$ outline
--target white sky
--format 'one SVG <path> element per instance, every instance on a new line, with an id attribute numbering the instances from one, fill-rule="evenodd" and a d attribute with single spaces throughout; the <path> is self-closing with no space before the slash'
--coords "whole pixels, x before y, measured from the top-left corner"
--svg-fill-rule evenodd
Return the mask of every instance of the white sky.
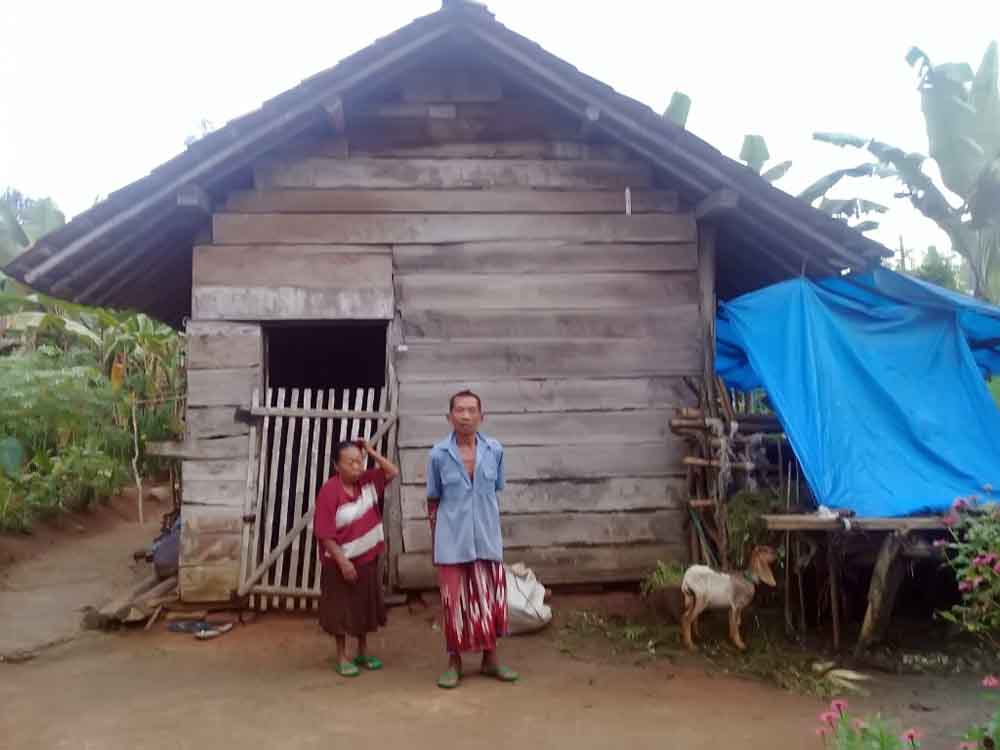
<path id="1" fill-rule="evenodd" d="M 51 196 L 71 217 L 101 197 L 141 176 L 182 149 L 185 137 L 198 132 L 202 118 L 220 125 L 415 18 L 440 7 L 439 0 L 229 2 L 217 0 L 47 2 L 38 0 L 0 9 L 0 77 L 5 89 L 0 117 L 0 186 L 11 185 L 35 197 Z M 920 45 L 935 62 L 966 61 L 976 67 L 990 39 L 1000 36 L 1000 1 L 966 0 L 939 3 L 843 0 L 838 3 L 767 0 L 753 2 L 626 0 L 587 3 L 579 0 L 493 0 L 488 4 L 500 21 L 597 78 L 661 111 L 677 88 L 695 100 L 687 127 L 732 157 L 737 155 L 745 132 L 765 135 L 774 161 L 793 159 L 795 167 L 779 184 L 793 192 L 834 168 L 861 163 L 864 156 L 810 141 L 814 130 L 853 132 L 927 153 L 914 73 L 903 60 L 909 46 Z M 903 234 L 910 248 L 947 247 L 947 239 L 900 200 L 873 237 L 894 248 Z M 892 185 L 865 190 L 866 197 L 891 201 Z"/>

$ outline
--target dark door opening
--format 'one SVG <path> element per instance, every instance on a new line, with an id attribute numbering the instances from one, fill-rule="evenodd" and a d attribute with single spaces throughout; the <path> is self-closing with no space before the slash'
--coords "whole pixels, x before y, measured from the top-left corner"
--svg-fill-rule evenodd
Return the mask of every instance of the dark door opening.
<path id="1" fill-rule="evenodd" d="M 351 321 L 344 322 L 308 324 L 302 323 L 275 325 L 265 329 L 267 369 L 267 386 L 273 388 L 349 389 L 379 387 L 385 386 L 387 321 Z"/>

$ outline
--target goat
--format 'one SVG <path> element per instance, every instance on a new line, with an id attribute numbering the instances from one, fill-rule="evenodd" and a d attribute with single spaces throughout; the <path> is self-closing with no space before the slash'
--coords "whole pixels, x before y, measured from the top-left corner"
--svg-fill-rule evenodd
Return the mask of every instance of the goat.
<path id="1" fill-rule="evenodd" d="M 684 599 L 684 610 L 681 620 L 683 640 L 688 649 L 695 650 L 692 638 L 692 630 L 697 634 L 697 619 L 707 609 L 729 609 L 729 635 L 734 645 L 741 651 L 747 648 L 740 635 L 742 612 L 752 602 L 757 584 L 761 582 L 773 587 L 777 586 L 770 566 L 778 559 L 775 550 L 768 546 L 757 546 L 751 552 L 749 566 L 745 572 L 721 573 L 702 565 L 691 566 L 684 574 L 681 587 Z"/>

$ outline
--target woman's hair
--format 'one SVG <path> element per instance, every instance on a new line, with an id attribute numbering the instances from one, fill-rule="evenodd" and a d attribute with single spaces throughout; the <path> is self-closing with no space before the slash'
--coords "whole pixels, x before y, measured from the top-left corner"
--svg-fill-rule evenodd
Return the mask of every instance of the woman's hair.
<path id="1" fill-rule="evenodd" d="M 356 442 L 352 440 L 346 440 L 337 443 L 334 450 L 333 457 L 334 468 L 338 464 L 343 451 L 351 447 L 358 448 Z"/>

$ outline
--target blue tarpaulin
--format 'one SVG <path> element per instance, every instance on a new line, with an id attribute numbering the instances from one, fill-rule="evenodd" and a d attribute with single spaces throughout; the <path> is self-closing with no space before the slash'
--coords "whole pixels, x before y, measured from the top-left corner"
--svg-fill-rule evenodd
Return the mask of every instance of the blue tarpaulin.
<path id="1" fill-rule="evenodd" d="M 765 288 L 722 304 L 717 321 L 717 370 L 730 387 L 742 390 L 765 388 L 819 504 L 853 510 L 860 516 L 900 516 L 945 510 L 957 497 L 983 494 L 985 485 L 1000 488 L 1000 414 L 987 389 L 983 373 L 1000 370 L 1000 309 L 881 268 L 868 274 L 815 281 L 799 278 Z"/>

